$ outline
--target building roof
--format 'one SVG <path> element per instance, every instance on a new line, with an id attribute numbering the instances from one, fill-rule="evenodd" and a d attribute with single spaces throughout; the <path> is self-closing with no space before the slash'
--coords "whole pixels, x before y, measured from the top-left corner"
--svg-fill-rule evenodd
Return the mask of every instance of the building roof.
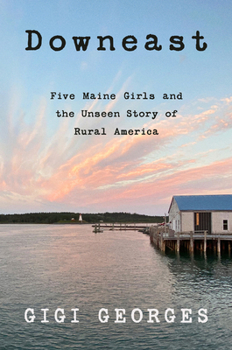
<path id="1" fill-rule="evenodd" d="M 232 211 L 232 195 L 192 195 L 188 196 L 173 196 L 172 203 L 174 198 L 175 199 L 179 208 L 179 210 L 186 211 L 215 211 Z"/>

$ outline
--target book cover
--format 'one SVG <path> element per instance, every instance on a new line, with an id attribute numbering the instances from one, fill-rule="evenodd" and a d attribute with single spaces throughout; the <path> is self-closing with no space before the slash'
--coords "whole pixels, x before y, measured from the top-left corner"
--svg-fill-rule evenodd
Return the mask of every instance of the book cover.
<path id="1" fill-rule="evenodd" d="M 163 216 L 167 215 L 173 195 L 201 195 L 230 194 L 232 181 L 231 134 L 232 117 L 231 110 L 231 17 L 232 7 L 229 1 L 203 1 L 165 0 L 161 2 L 148 0 L 123 1 L 115 0 L 86 1 L 62 0 L 53 1 L 0 0 L 1 23 L 1 73 L 0 184 L 0 214 L 41 213 L 66 212 L 82 214 L 89 213 L 121 212 Z M 223 350 L 228 345 L 230 328 L 224 321 L 231 318 L 230 312 L 223 309 L 231 286 L 230 258 L 218 263 L 223 265 L 206 269 L 220 290 L 225 303 L 211 308 L 207 324 L 198 323 L 196 315 L 193 326 L 196 338 L 182 322 L 170 324 L 164 320 L 156 324 L 159 342 L 152 343 L 152 328 L 146 317 L 139 323 L 130 319 L 124 326 L 115 324 L 115 317 L 122 322 L 123 314 L 111 316 L 111 322 L 100 322 L 100 300 L 96 302 L 95 316 L 84 313 L 89 300 L 72 304 L 66 300 L 66 293 L 56 275 L 57 285 L 53 282 L 54 298 L 61 301 L 53 306 L 53 313 L 66 307 L 72 315 L 61 325 L 57 322 L 46 325 L 45 310 L 52 300 L 45 300 L 37 305 L 33 293 L 37 290 L 34 283 L 29 295 L 25 284 L 41 272 L 38 261 L 31 260 L 38 246 L 41 260 L 47 259 L 47 269 L 56 261 L 41 252 L 47 245 L 44 233 L 38 233 L 34 241 L 31 237 L 30 227 L 23 228 L 21 233 L 25 240 L 19 240 L 15 226 L 2 225 L 2 311 L 0 315 L 4 349 L 43 349 L 114 348 L 137 349 L 166 348 L 177 336 L 178 342 L 173 344 L 173 349 L 182 349 L 186 341 L 180 338 L 191 333 L 192 350 L 204 342 L 208 335 L 219 345 L 215 327 L 211 329 L 210 316 L 223 328 L 219 336 L 224 337 Z M 105 305 L 102 299 L 102 317 L 107 315 L 106 309 L 134 309 L 143 307 L 129 300 L 129 294 L 123 294 L 118 280 L 115 297 L 118 302 L 122 293 L 123 306 L 118 303 Z M 175 257 L 166 264 L 173 276 L 184 271 L 184 263 L 175 269 Z M 49 283 L 44 266 L 43 288 L 39 276 L 37 292 L 43 295 Z M 193 303 L 181 307 L 197 310 L 204 307 L 204 296 L 201 304 L 197 298 Z M 91 280 L 81 287 L 80 296 L 90 292 Z M 79 314 L 71 310 L 80 307 L 83 326 L 74 322 Z M 172 307 L 166 298 L 160 301 L 162 311 Z M 221 290 L 219 280 L 215 275 L 218 268 L 226 287 Z M 39 313 L 35 322 L 30 323 L 33 307 Z M 66 264 L 62 251 L 60 270 Z M 20 279 L 12 277 L 18 266 Z M 202 260 L 200 269 L 202 274 L 207 260 Z M 145 302 L 145 315 L 152 306 Z M 143 244 L 149 247 L 149 238 L 143 238 Z M 188 260 L 190 270 L 198 265 Z M 149 298 L 154 294 L 147 288 L 145 294 Z M 28 255 L 29 266 L 21 260 Z M 201 282 L 209 289 L 210 280 Z M 140 319 L 141 313 L 136 309 L 136 320 Z M 58 248 L 66 243 L 60 238 Z M 169 334 L 163 341 L 160 333 Z M 95 330 L 88 334 L 87 327 Z M 194 293 L 203 292 L 200 287 Z M 23 314 L 29 307 L 28 316 Z M 191 281 L 196 278 L 191 272 Z M 93 341 L 88 346 L 89 336 Z M 121 282 L 126 283 L 125 275 Z M 160 286 L 159 293 L 164 293 Z M 215 347 L 208 341 L 208 346 Z M 77 265 L 82 263 L 81 257 Z"/>

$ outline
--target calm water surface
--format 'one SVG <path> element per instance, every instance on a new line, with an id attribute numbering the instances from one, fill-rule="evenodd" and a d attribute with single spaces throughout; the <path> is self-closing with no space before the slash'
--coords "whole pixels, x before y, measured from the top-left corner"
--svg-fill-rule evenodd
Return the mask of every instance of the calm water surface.
<path id="1" fill-rule="evenodd" d="M 144 349 L 232 349 L 232 260 L 226 258 L 208 257 L 206 261 L 202 256 L 190 256 L 163 255 L 150 245 L 149 237 L 137 232 L 129 231 L 111 231 L 94 234 L 90 225 L 0 225 L 0 299 L 1 303 L 0 326 L 0 349 Z M 181 308 L 192 308 L 192 323 L 181 323 Z M 126 310 L 126 323 L 115 323 L 115 308 L 122 308 Z M 159 323 L 147 323 L 149 308 L 159 309 Z M 208 323 L 198 323 L 197 310 L 205 307 L 208 311 Z M 131 318 L 131 311 L 137 307 L 143 311 L 143 319 L 138 323 L 134 323 Z M 27 308 L 34 308 L 36 317 L 34 323 L 27 323 L 24 318 L 24 313 Z M 54 313 L 57 308 L 63 308 L 66 318 L 64 323 L 57 323 L 54 319 Z M 176 316 L 174 323 L 166 323 L 164 313 L 167 308 L 173 308 Z M 109 309 L 109 319 L 107 323 L 101 323 L 98 318 L 98 313 L 101 308 Z M 70 323 L 73 318 L 72 308 L 79 308 L 77 315 L 79 323 Z M 48 308 L 47 317 L 48 323 L 40 323 L 44 316 L 40 308 Z M 136 318 L 140 317 L 136 312 Z"/>

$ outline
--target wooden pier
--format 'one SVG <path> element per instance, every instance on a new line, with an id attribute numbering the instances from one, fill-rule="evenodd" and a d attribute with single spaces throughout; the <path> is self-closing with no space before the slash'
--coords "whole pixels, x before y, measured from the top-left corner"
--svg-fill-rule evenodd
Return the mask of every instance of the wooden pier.
<path id="1" fill-rule="evenodd" d="M 94 232 L 102 232 L 106 230 L 115 231 L 124 231 L 126 230 L 139 231 L 150 234 L 149 233 L 149 228 L 148 224 L 144 224 L 130 223 L 131 224 L 123 223 L 98 223 L 91 226 L 94 227 Z"/>
<path id="2" fill-rule="evenodd" d="M 186 232 L 182 232 L 176 233 L 174 231 L 168 230 L 165 233 L 164 229 L 161 230 L 154 227 L 150 227 L 150 237 L 151 243 L 155 245 L 159 249 L 163 252 L 169 249 L 178 253 L 182 251 L 188 251 L 193 254 L 195 250 L 196 251 L 204 252 L 205 255 L 209 251 L 216 253 L 219 257 L 222 252 L 231 255 L 232 239 L 232 235 L 218 234 L 208 234 L 207 231 Z"/>

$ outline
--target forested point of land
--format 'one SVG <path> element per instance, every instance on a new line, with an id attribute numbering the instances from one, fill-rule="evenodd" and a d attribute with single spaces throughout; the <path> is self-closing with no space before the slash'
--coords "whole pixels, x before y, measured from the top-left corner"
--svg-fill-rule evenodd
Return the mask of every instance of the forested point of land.
<path id="1" fill-rule="evenodd" d="M 0 214 L 0 224 L 24 223 L 47 224 L 56 224 L 63 223 L 61 224 L 70 223 L 79 223 L 79 213 L 67 212 L 52 212 L 48 213 L 37 213 L 15 214 Z M 98 223 L 102 222 L 107 223 L 115 223 L 119 222 L 124 223 L 159 223 L 164 221 L 164 217 L 160 216 L 152 216 L 133 213 L 134 214 L 123 212 L 115 212 L 111 213 L 108 212 L 104 213 L 100 213 L 94 214 L 90 213 L 82 214 L 82 223 Z"/>

